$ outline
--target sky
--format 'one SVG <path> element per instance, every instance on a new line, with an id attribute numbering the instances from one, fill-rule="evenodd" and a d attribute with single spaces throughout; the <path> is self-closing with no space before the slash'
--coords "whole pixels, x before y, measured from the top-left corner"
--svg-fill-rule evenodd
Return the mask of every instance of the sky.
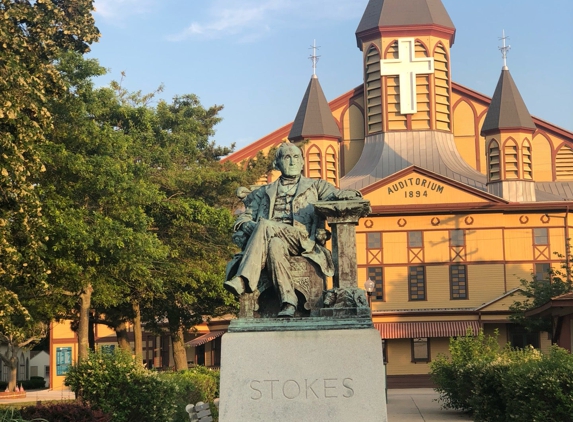
<path id="1" fill-rule="evenodd" d="M 95 20 L 101 34 L 100 41 L 93 45 L 89 57 L 97 58 L 109 73 L 96 79 L 96 86 L 105 86 L 112 80 L 121 80 L 121 71 L 126 73 L 121 85 L 132 91 L 153 92 L 163 83 L 164 91 L 157 97 L 170 102 L 175 95 L 196 94 L 203 106 L 224 105 L 220 115 L 224 120 L 217 125 L 213 141 L 224 146 L 235 144 L 237 150 L 270 133 L 294 119 L 312 74 L 311 46 L 316 39 L 319 59 L 316 72 L 326 97 L 329 101 L 362 84 L 362 54 L 356 45 L 355 32 L 369 0 L 95 0 Z M 457 30 L 451 53 L 452 80 L 491 98 L 503 64 L 500 52 L 502 29 L 509 38 L 508 66 L 531 115 L 573 132 L 573 0 L 442 0 Z"/>

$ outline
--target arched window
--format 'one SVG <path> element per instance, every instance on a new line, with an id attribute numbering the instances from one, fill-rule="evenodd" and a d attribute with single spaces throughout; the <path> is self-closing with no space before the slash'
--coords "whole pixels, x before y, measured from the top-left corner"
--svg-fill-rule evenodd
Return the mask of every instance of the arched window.
<path id="1" fill-rule="evenodd" d="M 365 80 L 366 102 L 367 125 L 369 134 L 382 131 L 382 107 L 381 86 L 380 63 L 380 54 L 377 48 L 373 45 L 367 50 L 365 65 Z"/>
<path id="2" fill-rule="evenodd" d="M 307 177 L 314 179 L 322 179 L 322 161 L 321 152 L 319 148 L 315 145 L 310 147 L 307 156 L 308 158 Z"/>
<path id="3" fill-rule="evenodd" d="M 445 47 L 440 42 L 435 49 L 434 58 L 434 63 L 435 73 L 434 71 L 435 85 L 436 113 L 436 129 L 441 130 L 450 130 L 451 126 L 450 119 L 450 103 L 448 57 Z"/>
<path id="4" fill-rule="evenodd" d="M 407 122 L 407 115 L 401 114 L 400 99 L 400 91 L 399 78 L 398 74 L 393 76 L 385 76 L 385 86 L 387 102 L 388 130 L 404 130 L 408 129 Z M 384 57 L 386 59 L 399 59 L 399 48 L 397 40 L 391 43 L 385 52 Z"/>
<path id="5" fill-rule="evenodd" d="M 493 140 L 489 143 L 488 150 L 489 180 L 491 181 L 500 180 L 500 156 L 499 145 L 496 140 Z"/>
<path id="6" fill-rule="evenodd" d="M 558 150 L 555 163 L 556 169 L 555 167 L 556 180 L 573 180 L 573 150 L 569 145 L 564 145 Z"/>
<path id="7" fill-rule="evenodd" d="M 338 185 L 338 177 L 336 153 L 333 147 L 331 146 L 327 148 L 326 155 L 326 175 L 325 179 L 329 182 L 336 186 Z"/>
<path id="8" fill-rule="evenodd" d="M 518 147 L 515 141 L 512 140 L 505 142 L 504 151 L 505 179 L 518 179 L 519 177 Z"/>
<path id="9" fill-rule="evenodd" d="M 531 143 L 527 139 L 523 141 L 522 150 L 523 174 L 523 179 L 528 180 L 532 180 L 533 178 L 532 152 Z"/>
<path id="10" fill-rule="evenodd" d="M 417 112 L 411 116 L 411 129 L 416 130 L 428 130 L 431 128 L 430 121 L 430 74 L 421 74 L 416 76 L 416 96 Z M 425 58 L 429 57 L 429 53 L 424 45 L 418 39 L 415 43 L 415 58 Z"/>

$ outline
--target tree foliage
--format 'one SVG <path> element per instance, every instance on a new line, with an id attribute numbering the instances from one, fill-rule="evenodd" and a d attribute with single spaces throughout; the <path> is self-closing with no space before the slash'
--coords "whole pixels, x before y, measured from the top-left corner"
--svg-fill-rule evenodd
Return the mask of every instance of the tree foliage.
<path id="1" fill-rule="evenodd" d="M 89 50 L 89 44 L 97 40 L 99 33 L 92 20 L 92 0 L 0 0 L 0 334 L 9 347 L 24 347 L 41 331 L 40 323 L 46 320 L 49 309 L 43 305 L 41 299 L 47 291 L 46 278 L 48 271 L 42 258 L 46 233 L 42 212 L 43 204 L 36 188 L 44 170 L 38 149 L 45 141 L 52 128 L 53 116 L 48 104 L 50 99 L 59 99 L 65 92 L 65 85 L 56 64 L 60 56 L 67 51 L 83 53 Z M 15 378 L 10 382 L 10 388 L 14 388 Z"/>
<path id="2" fill-rule="evenodd" d="M 522 293 L 525 298 L 524 300 L 515 301 L 510 307 L 511 314 L 510 320 L 525 327 L 528 331 L 533 332 L 545 331 L 552 335 L 553 331 L 552 326 L 553 322 L 551 316 L 526 316 L 525 313 L 530 310 L 536 308 L 545 304 L 555 297 L 573 291 L 573 286 L 571 278 L 571 267 L 570 269 L 565 262 L 561 269 L 550 269 L 546 277 L 542 279 L 538 279 L 533 273 L 531 279 L 521 279 Z"/>
<path id="3" fill-rule="evenodd" d="M 234 251 L 231 242 L 232 210 L 237 202 L 234 192 L 238 186 L 253 183 L 260 175 L 261 165 L 251 165 L 246 171 L 231 163 L 221 163 L 220 157 L 231 152 L 230 148 L 217 146 L 211 139 L 221 106 L 203 107 L 195 95 L 176 96 L 172 102 L 162 100 L 151 106 L 155 94 L 127 93 L 118 82 L 106 88 L 94 88 L 91 78 L 104 72 L 95 60 L 87 60 L 77 54 L 67 54 L 60 59 L 59 68 L 67 85 L 67 95 L 53 104 L 55 129 L 41 150 L 46 169 L 40 188 L 45 205 L 49 236 L 47 259 L 51 267 L 50 284 L 58 294 L 61 316 L 77 318 L 82 358 L 87 354 L 87 322 L 91 308 L 110 326 L 120 331 L 126 321 L 135 321 L 141 313 L 148 326 L 159 330 L 166 325 L 173 336 L 179 338 L 180 331 L 201 322 L 205 315 L 217 315 L 233 310 L 234 300 L 222 288 L 225 266 Z"/>
<path id="4" fill-rule="evenodd" d="M 96 60 L 82 57 L 99 35 L 92 18 L 92 0 L 0 0 L 0 333 L 5 341 L 17 341 L 21 346 L 45 327 L 40 324 L 54 317 L 76 319 L 80 342 L 79 357 L 87 357 L 89 319 L 99 318 L 120 331 L 128 320 L 138 325 L 142 316 L 149 326 L 165 327 L 180 341 L 182 331 L 203 320 L 206 315 L 217 315 L 234 310 L 235 300 L 222 289 L 225 265 L 233 252 L 230 229 L 237 200 L 233 194 L 238 186 L 253 184 L 268 168 L 268 160 L 259 153 L 258 159 L 241 167 L 219 160 L 234 148 L 218 146 L 212 139 L 222 106 L 203 107 L 196 95 L 189 94 L 155 102 L 157 93 L 128 92 L 116 81 L 108 87 L 94 88 L 93 78 L 105 73 Z"/>

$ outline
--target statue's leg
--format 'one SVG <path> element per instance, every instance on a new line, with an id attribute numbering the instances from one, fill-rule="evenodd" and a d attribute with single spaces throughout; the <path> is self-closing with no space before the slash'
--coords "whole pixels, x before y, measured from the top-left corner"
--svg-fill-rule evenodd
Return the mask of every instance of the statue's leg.
<path id="1" fill-rule="evenodd" d="M 246 245 L 241 262 L 237 271 L 236 275 L 244 278 L 251 291 L 254 291 L 257 287 L 261 275 L 261 271 L 264 267 L 267 260 L 267 247 L 269 240 L 273 233 L 272 223 L 267 220 L 262 219 L 257 224 Z"/>
<path id="2" fill-rule="evenodd" d="M 288 244 L 284 240 L 279 237 L 275 237 L 270 240 L 268 248 L 267 268 L 269 269 L 271 277 L 280 297 L 282 304 L 291 304 L 296 308 L 298 301 L 294 288 L 290 268 L 290 264 L 288 259 L 290 255 Z"/>

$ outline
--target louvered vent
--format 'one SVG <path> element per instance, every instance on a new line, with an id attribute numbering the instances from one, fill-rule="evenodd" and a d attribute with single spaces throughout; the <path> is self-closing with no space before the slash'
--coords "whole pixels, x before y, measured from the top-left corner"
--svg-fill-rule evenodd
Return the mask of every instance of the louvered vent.
<path id="1" fill-rule="evenodd" d="M 527 180 L 533 180 L 532 169 L 532 157 L 531 144 L 526 140 L 523 144 L 522 150 L 523 162 L 523 178 Z"/>
<path id="2" fill-rule="evenodd" d="M 556 180 L 573 180 L 573 150 L 568 146 L 564 145 L 557 153 L 556 162 Z"/>
<path id="3" fill-rule="evenodd" d="M 499 144 L 494 140 L 490 143 L 488 152 L 489 170 L 489 180 L 492 181 L 500 180 L 500 157 Z"/>
<path id="4" fill-rule="evenodd" d="M 382 111 L 381 88 L 380 61 L 380 55 L 376 47 L 372 46 L 367 52 L 366 61 L 366 68 L 365 83 L 367 106 L 367 111 L 368 133 L 373 133 L 382 131 Z"/>
<path id="5" fill-rule="evenodd" d="M 411 118 L 411 129 L 416 130 L 428 130 L 431 128 L 430 123 L 430 75 L 417 75 L 416 79 L 417 113 L 413 114 Z M 423 44 L 418 41 L 415 44 L 415 58 L 426 58 L 429 56 L 427 51 Z"/>
<path id="6" fill-rule="evenodd" d="M 386 76 L 386 92 L 388 104 L 388 130 L 407 130 L 407 116 L 400 113 L 399 76 Z M 390 45 L 385 55 L 385 59 L 398 59 L 399 57 L 398 42 L 396 41 Z"/>
<path id="7" fill-rule="evenodd" d="M 326 180 L 336 186 L 338 186 L 338 178 L 336 154 L 333 148 L 329 147 L 326 153 Z"/>
<path id="8" fill-rule="evenodd" d="M 516 143 L 507 143 L 504 148 L 505 176 L 506 179 L 518 179 L 519 177 L 518 155 L 518 151 Z"/>
<path id="9" fill-rule="evenodd" d="M 448 57 L 446 51 L 442 44 L 439 44 L 435 51 L 434 58 L 435 74 L 434 72 L 435 84 L 436 112 L 436 129 L 441 130 L 450 130 L 451 126 L 450 121 L 450 93 L 449 84 Z"/>
<path id="10" fill-rule="evenodd" d="M 308 164 L 307 177 L 314 179 L 322 179 L 322 167 L 321 154 L 320 150 L 316 147 L 312 147 L 308 154 Z"/>

